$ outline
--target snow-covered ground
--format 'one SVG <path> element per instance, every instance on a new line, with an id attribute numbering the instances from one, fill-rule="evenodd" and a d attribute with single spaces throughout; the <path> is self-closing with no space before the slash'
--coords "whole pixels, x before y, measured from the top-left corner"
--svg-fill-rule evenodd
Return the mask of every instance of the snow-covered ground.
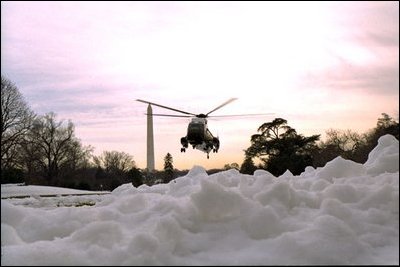
<path id="1" fill-rule="evenodd" d="M 194 166 L 187 175 L 176 179 L 167 184 L 159 184 L 151 187 L 144 185 L 136 188 L 129 184 L 121 185 L 109 194 L 61 197 L 41 197 L 35 193 L 30 197 L 22 199 L 1 199 L 1 265 L 361 265 L 399 265 L 399 142 L 391 135 L 382 136 L 365 164 L 360 164 L 338 157 L 320 168 L 307 167 L 304 173 L 294 177 L 289 171 L 277 178 L 265 171 L 258 170 L 252 175 L 244 175 L 233 169 L 209 176 L 201 166 Z M 23 190 L 23 186 L 2 187 L 2 195 L 16 188 Z M 87 205 L 65 205 L 68 200 L 72 203 L 91 202 Z M 54 188 L 58 194 L 63 194 L 61 188 Z M 78 200 L 72 197 L 86 197 Z"/>
<path id="2" fill-rule="evenodd" d="M 24 186 L 24 184 L 2 184 L 1 187 L 1 198 L 10 198 L 14 197 L 19 198 L 33 196 L 48 196 L 57 195 L 61 196 L 66 195 L 74 195 L 95 194 L 103 194 L 108 192 L 106 191 L 90 191 L 65 188 L 46 186 L 40 186 L 34 185 Z"/>

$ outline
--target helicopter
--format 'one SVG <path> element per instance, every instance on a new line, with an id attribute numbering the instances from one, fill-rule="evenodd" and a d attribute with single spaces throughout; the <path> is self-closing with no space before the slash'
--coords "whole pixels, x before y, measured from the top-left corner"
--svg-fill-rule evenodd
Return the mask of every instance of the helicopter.
<path id="1" fill-rule="evenodd" d="M 166 109 L 181 113 L 186 115 L 160 114 L 151 114 L 154 116 L 177 117 L 181 117 L 192 118 L 188 125 L 187 130 L 186 136 L 180 138 L 180 142 L 182 146 L 181 148 L 181 152 L 186 152 L 186 149 L 191 145 L 193 149 L 197 149 L 207 154 L 207 160 L 210 152 L 217 153 L 220 147 L 219 137 L 214 136 L 208 128 L 207 122 L 207 118 L 212 117 L 225 117 L 240 116 L 267 115 L 265 114 L 256 114 L 228 115 L 224 115 L 208 116 L 212 113 L 230 103 L 238 99 L 236 98 L 231 98 L 221 104 L 207 113 L 196 114 L 169 107 L 155 103 L 139 99 L 136 99 L 136 101 L 160 107 Z"/>

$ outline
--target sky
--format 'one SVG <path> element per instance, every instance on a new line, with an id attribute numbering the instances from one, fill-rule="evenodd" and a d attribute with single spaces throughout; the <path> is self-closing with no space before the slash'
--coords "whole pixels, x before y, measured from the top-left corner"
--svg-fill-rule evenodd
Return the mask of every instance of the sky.
<path id="1" fill-rule="evenodd" d="M 146 168 L 146 104 L 134 100 L 141 99 L 193 113 L 206 113 L 232 97 L 239 99 L 212 114 L 274 113 L 264 117 L 209 120 L 209 129 L 220 138 L 221 145 L 218 154 L 211 154 L 209 159 L 201 151 L 189 149 L 186 153 L 180 153 L 180 138 L 186 135 L 188 119 L 154 117 L 154 128 L 156 169 L 163 169 L 163 159 L 168 152 L 173 156 L 173 166 L 179 169 L 189 169 L 195 165 L 211 168 L 221 168 L 226 164 L 243 162 L 245 149 L 249 147 L 251 135 L 256 134 L 259 126 L 276 118 L 283 118 L 300 134 L 307 136 L 318 134 L 323 138 L 327 129 L 352 130 L 361 133 L 373 128 L 383 112 L 398 120 L 399 112 L 399 1 L 314 2 L 205 1 L 201 2 L 179 1 L 88 1 L 84 2 L 32 1 L 1 1 L 1 73 L 16 84 L 26 101 L 37 114 L 56 113 L 59 120 L 71 120 L 75 126 L 75 133 L 84 145 L 93 146 L 95 155 L 114 150 L 131 154 L 139 168 Z M 154 106 L 153 113 L 175 113 Z"/>
<path id="2" fill-rule="evenodd" d="M 385 135 L 379 139 L 378 145 L 370 152 L 367 162 L 362 164 L 338 157 L 319 168 L 308 167 L 301 175 L 294 176 L 288 171 L 278 178 L 263 169 L 256 170 L 253 175 L 244 175 L 233 169 L 208 175 L 202 166 L 193 166 L 188 174 L 165 184 L 135 187 L 130 183 L 121 185 L 108 194 L 96 195 L 91 192 L 56 187 L 8 184 L 1 186 L 1 266 L 47 266 L 70 265 L 110 266 L 133 265 L 209 266 L 312 265 L 369 265 L 399 265 L 399 141 L 390 135 Z M 83 194 L 73 196 L 43 197 L 42 194 Z M 16 199 L 9 196 L 21 196 Z"/>

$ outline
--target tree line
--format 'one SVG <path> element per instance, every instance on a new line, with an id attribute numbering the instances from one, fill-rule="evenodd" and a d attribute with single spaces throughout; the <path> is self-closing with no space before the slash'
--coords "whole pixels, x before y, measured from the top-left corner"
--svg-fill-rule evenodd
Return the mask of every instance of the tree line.
<path id="1" fill-rule="evenodd" d="M 1 80 L 1 183 L 22 183 L 34 185 L 47 185 L 89 190 L 112 190 L 122 184 L 130 182 L 137 187 L 143 184 L 152 185 L 158 183 L 166 183 L 186 172 L 174 169 L 172 155 L 168 152 L 164 159 L 164 170 L 147 173 L 147 169 L 139 169 L 132 156 L 127 153 L 118 151 L 103 151 L 100 156 L 93 155 L 94 148 L 90 145 L 85 147 L 75 135 L 74 124 L 70 121 L 58 120 L 56 115 L 53 111 L 43 115 L 38 115 L 33 112 L 15 84 L 2 75 Z"/>
<path id="2" fill-rule="evenodd" d="M 376 127 L 362 134 L 349 130 L 341 131 L 343 130 L 329 129 L 326 133 L 326 141 L 320 141 L 320 135 L 314 135 L 307 137 L 297 133 L 296 130 L 289 126 L 284 118 L 276 118 L 271 122 L 264 123 L 258 129 L 258 133 L 251 136 L 251 145 L 245 151 L 245 159 L 240 168 L 240 172 L 251 174 L 257 169 L 264 169 L 276 176 L 282 175 L 287 170 L 296 175 L 301 174 L 307 166 L 322 167 L 328 162 L 339 156 L 345 159 L 360 163 L 365 163 L 371 150 L 377 146 L 379 137 L 389 133 L 399 140 L 399 122 L 395 120 L 385 113 L 381 113 L 382 117 L 378 118 Z M 257 166 L 255 166 L 253 159 L 258 159 L 261 163 Z"/>
<path id="3" fill-rule="evenodd" d="M 32 111 L 15 84 L 2 75 L 1 80 L 1 183 L 19 183 L 49 185 L 89 190 L 112 190 L 122 184 L 131 182 L 135 187 L 145 184 L 167 183 L 177 177 L 186 174 L 187 170 L 182 171 L 174 169 L 172 156 L 169 152 L 164 158 L 164 169 L 150 174 L 144 169 L 138 169 L 132 156 L 124 152 L 114 151 L 105 151 L 99 156 L 93 156 L 93 147 L 82 145 L 81 141 L 75 136 L 74 124 L 70 121 L 57 120 L 56 114 L 52 112 L 42 115 L 37 115 Z M 286 119 L 276 118 L 271 122 L 267 122 L 258 127 L 257 134 L 251 135 L 251 146 L 244 151 L 245 159 L 241 165 L 234 163 L 225 165 L 223 169 L 236 168 L 243 173 L 252 174 L 255 169 L 264 169 L 277 176 L 288 170 L 296 175 L 301 173 L 307 166 L 319 167 L 338 156 L 362 163 L 366 161 L 369 153 L 376 145 L 379 137 L 388 133 L 399 139 L 399 123 L 383 112 L 382 117 L 378 119 L 377 126 L 368 133 L 360 134 L 349 130 L 345 131 L 330 129 L 327 133 L 326 141 L 320 141 L 320 135 L 305 137 L 288 125 Z M 260 163 L 256 166 L 253 161 L 257 159 Z M 219 170 L 208 170 L 214 172 Z"/>

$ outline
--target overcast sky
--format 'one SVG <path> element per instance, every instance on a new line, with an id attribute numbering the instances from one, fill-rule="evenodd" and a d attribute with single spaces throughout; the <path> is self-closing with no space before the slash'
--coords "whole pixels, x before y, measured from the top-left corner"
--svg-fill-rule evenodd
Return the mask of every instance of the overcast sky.
<path id="1" fill-rule="evenodd" d="M 64 2 L 17 2 L 1 1 L 1 73 L 15 83 L 33 110 L 39 114 L 55 111 L 58 119 L 71 120 L 76 128 L 76 135 L 84 145 L 94 146 L 96 155 L 105 150 L 123 151 L 132 155 L 139 168 L 146 168 L 146 105 L 135 100 L 142 99 L 194 113 L 206 113 L 233 96 L 239 99 L 215 112 L 214 115 L 274 112 L 273 116 L 249 119 L 209 120 L 209 129 L 222 140 L 219 154 L 211 154 L 209 161 L 201 151 L 188 149 L 186 153 L 180 153 L 180 138 L 186 134 L 188 119 L 154 118 L 156 169 L 163 169 L 163 158 L 168 152 L 172 154 L 175 168 L 183 169 L 202 164 L 205 168 L 220 167 L 227 163 L 242 163 L 245 149 L 250 145 L 250 137 L 262 123 L 281 117 L 287 120 L 289 125 L 304 135 L 319 134 L 323 136 L 328 129 L 350 129 L 362 133 L 374 127 L 383 111 L 398 120 L 399 100 L 399 2 L 225 2 L 142 2 L 138 1 Z M 153 107 L 153 112 L 171 114 L 171 111 Z"/>

